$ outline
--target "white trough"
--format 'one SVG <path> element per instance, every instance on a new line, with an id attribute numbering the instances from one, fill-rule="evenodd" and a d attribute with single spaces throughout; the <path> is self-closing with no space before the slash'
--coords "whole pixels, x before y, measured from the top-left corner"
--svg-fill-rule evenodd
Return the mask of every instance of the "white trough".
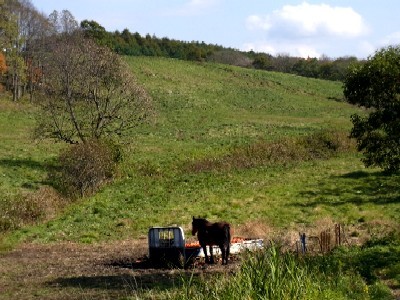
<path id="1" fill-rule="evenodd" d="M 253 251 L 260 249 L 264 246 L 263 243 L 263 239 L 244 239 L 243 241 L 231 243 L 230 248 L 230 254 L 237 254 L 242 252 L 246 250 Z M 221 255 L 221 251 L 219 247 L 217 246 L 213 246 L 213 254 L 216 255 Z M 200 250 L 198 256 L 201 257 L 205 257 L 202 247 Z M 210 256 L 209 249 L 207 249 L 208 253 Z"/>

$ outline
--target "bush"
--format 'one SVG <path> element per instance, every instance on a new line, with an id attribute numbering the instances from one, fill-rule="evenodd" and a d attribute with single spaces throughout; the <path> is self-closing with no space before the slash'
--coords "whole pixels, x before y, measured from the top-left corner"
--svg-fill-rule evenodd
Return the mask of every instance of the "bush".
<path id="1" fill-rule="evenodd" d="M 31 202 L 25 198 L 21 197 L 21 199 L 6 198 L 0 201 L 0 232 L 8 231 L 17 229 L 28 223 L 32 223 L 37 220 L 43 215 L 37 203 Z"/>
<path id="2" fill-rule="evenodd" d="M 43 187 L 32 193 L 25 195 L 17 195 L 13 197 L 1 197 L 0 204 L 0 232 L 3 232 L 18 229 L 25 225 L 33 224 L 40 221 L 52 218 L 63 205 L 63 199 L 59 196 L 55 190 L 50 187 Z"/>
<path id="3" fill-rule="evenodd" d="M 342 132 L 328 131 L 320 131 L 306 137 L 299 141 L 300 147 L 305 149 L 306 156 L 306 160 L 317 159 L 327 159 L 333 156 L 337 153 L 348 151 L 352 148 L 354 149 L 355 146 L 349 138 L 348 135 Z"/>
<path id="4" fill-rule="evenodd" d="M 65 194 L 71 197 L 81 197 L 95 193 L 100 187 L 113 178 L 116 173 L 117 167 L 117 163 L 122 160 L 122 153 L 120 147 L 114 143 L 109 141 L 96 140 L 92 140 L 85 143 L 73 145 L 59 156 L 59 169 L 55 172 L 54 177 L 56 186 Z"/>

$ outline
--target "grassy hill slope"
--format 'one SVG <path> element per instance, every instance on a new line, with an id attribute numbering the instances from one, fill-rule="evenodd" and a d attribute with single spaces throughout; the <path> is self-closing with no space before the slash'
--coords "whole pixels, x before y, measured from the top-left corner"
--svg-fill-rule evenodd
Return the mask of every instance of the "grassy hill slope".
<path id="1" fill-rule="evenodd" d="M 224 65 L 194 63 L 162 58 L 131 57 L 125 59 L 138 79 L 152 95 L 157 113 L 151 125 L 142 126 L 122 140 L 125 147 L 125 159 L 118 179 L 95 195 L 69 205 L 52 219 L 42 224 L 25 227 L 8 235 L 9 240 L 23 239 L 40 242 L 73 241 L 88 242 L 144 236 L 150 226 L 177 224 L 189 229 L 192 215 L 201 215 L 213 220 L 226 219 L 238 227 L 242 224 L 262 224 L 276 228 L 286 228 L 306 225 L 325 218 L 347 223 L 398 222 L 400 214 L 398 176 L 387 177 L 375 169 L 365 170 L 356 153 L 350 152 L 329 159 L 238 169 L 217 170 L 204 172 L 187 171 L 186 165 L 204 160 L 213 161 L 254 143 L 278 141 L 285 138 L 306 136 L 322 129 L 350 130 L 349 116 L 358 110 L 342 101 L 341 83 L 303 78 L 286 74 L 243 69 Z M 35 195 L 46 183 L 46 169 L 54 163 L 54 159 L 62 145 L 49 142 L 33 143 L 29 136 L 34 122 L 31 112 L 35 108 L 27 104 L 16 104 L 0 100 L 0 137 L 3 143 L 0 149 L 0 174 L 2 178 L 0 195 L 15 202 L 22 194 Z"/>

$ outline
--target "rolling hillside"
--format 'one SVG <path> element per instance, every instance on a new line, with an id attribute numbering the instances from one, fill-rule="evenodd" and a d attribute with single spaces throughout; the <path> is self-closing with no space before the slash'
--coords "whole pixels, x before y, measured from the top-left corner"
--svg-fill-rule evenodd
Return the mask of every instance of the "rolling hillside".
<path id="1" fill-rule="evenodd" d="M 207 171 L 194 171 L 187 167 L 197 163 L 217 161 L 254 145 L 291 141 L 325 129 L 347 132 L 351 126 L 349 116 L 359 110 L 342 101 L 341 83 L 299 77 L 286 74 L 244 69 L 218 64 L 194 63 L 162 58 L 127 57 L 126 61 L 153 98 L 157 114 L 151 124 L 144 125 L 121 140 L 125 150 L 125 159 L 121 167 L 119 178 L 95 195 L 67 205 L 47 220 L 35 226 L 28 226 L 7 235 L 7 241 L 26 240 L 40 242 L 74 241 L 88 243 L 99 241 L 132 238 L 145 235 L 149 226 L 178 224 L 188 229 L 192 215 L 201 215 L 211 219 L 226 219 L 238 226 L 257 223 L 273 228 L 295 228 L 325 219 L 350 224 L 358 223 L 399 221 L 400 211 L 398 203 L 399 192 L 396 186 L 397 177 L 386 177 L 376 169 L 365 170 L 356 152 L 343 152 L 328 159 L 297 161 L 272 165 L 254 164 L 251 168 L 211 169 Z M 19 104 L 2 99 L 0 103 L 0 155 L 1 197 L 15 202 L 22 197 L 35 198 L 47 191 L 47 170 L 54 165 L 59 150 L 66 146 L 48 141 L 32 142 L 31 129 L 34 124 L 33 105 L 25 103 Z M 51 194 L 41 199 L 45 206 L 52 206 Z"/>

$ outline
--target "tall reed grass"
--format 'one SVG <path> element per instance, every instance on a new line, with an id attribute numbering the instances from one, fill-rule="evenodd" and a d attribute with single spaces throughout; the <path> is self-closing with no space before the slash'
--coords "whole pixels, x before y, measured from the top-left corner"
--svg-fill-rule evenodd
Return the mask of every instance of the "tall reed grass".
<path id="1" fill-rule="evenodd" d="M 339 261 L 334 258 L 308 257 L 299 257 L 295 254 L 281 251 L 279 247 L 272 245 L 260 251 L 244 254 L 244 260 L 238 272 L 231 274 L 216 275 L 211 278 L 195 280 L 192 275 L 189 279 L 183 279 L 183 288 L 173 294 L 169 294 L 169 299 L 213 299 L 217 300 L 228 299 L 262 299 L 281 300 L 302 299 L 306 300 L 321 299 L 371 299 L 368 293 L 368 287 L 359 275 L 351 271 L 343 271 Z"/>
<path id="2" fill-rule="evenodd" d="M 12 197 L 3 195 L 0 192 L 0 233 L 14 230 L 24 226 L 34 224 L 41 221 L 48 220 L 54 217 L 59 210 L 65 205 L 65 201 L 52 187 L 41 187 L 40 189 L 32 193 L 16 195 Z"/>

